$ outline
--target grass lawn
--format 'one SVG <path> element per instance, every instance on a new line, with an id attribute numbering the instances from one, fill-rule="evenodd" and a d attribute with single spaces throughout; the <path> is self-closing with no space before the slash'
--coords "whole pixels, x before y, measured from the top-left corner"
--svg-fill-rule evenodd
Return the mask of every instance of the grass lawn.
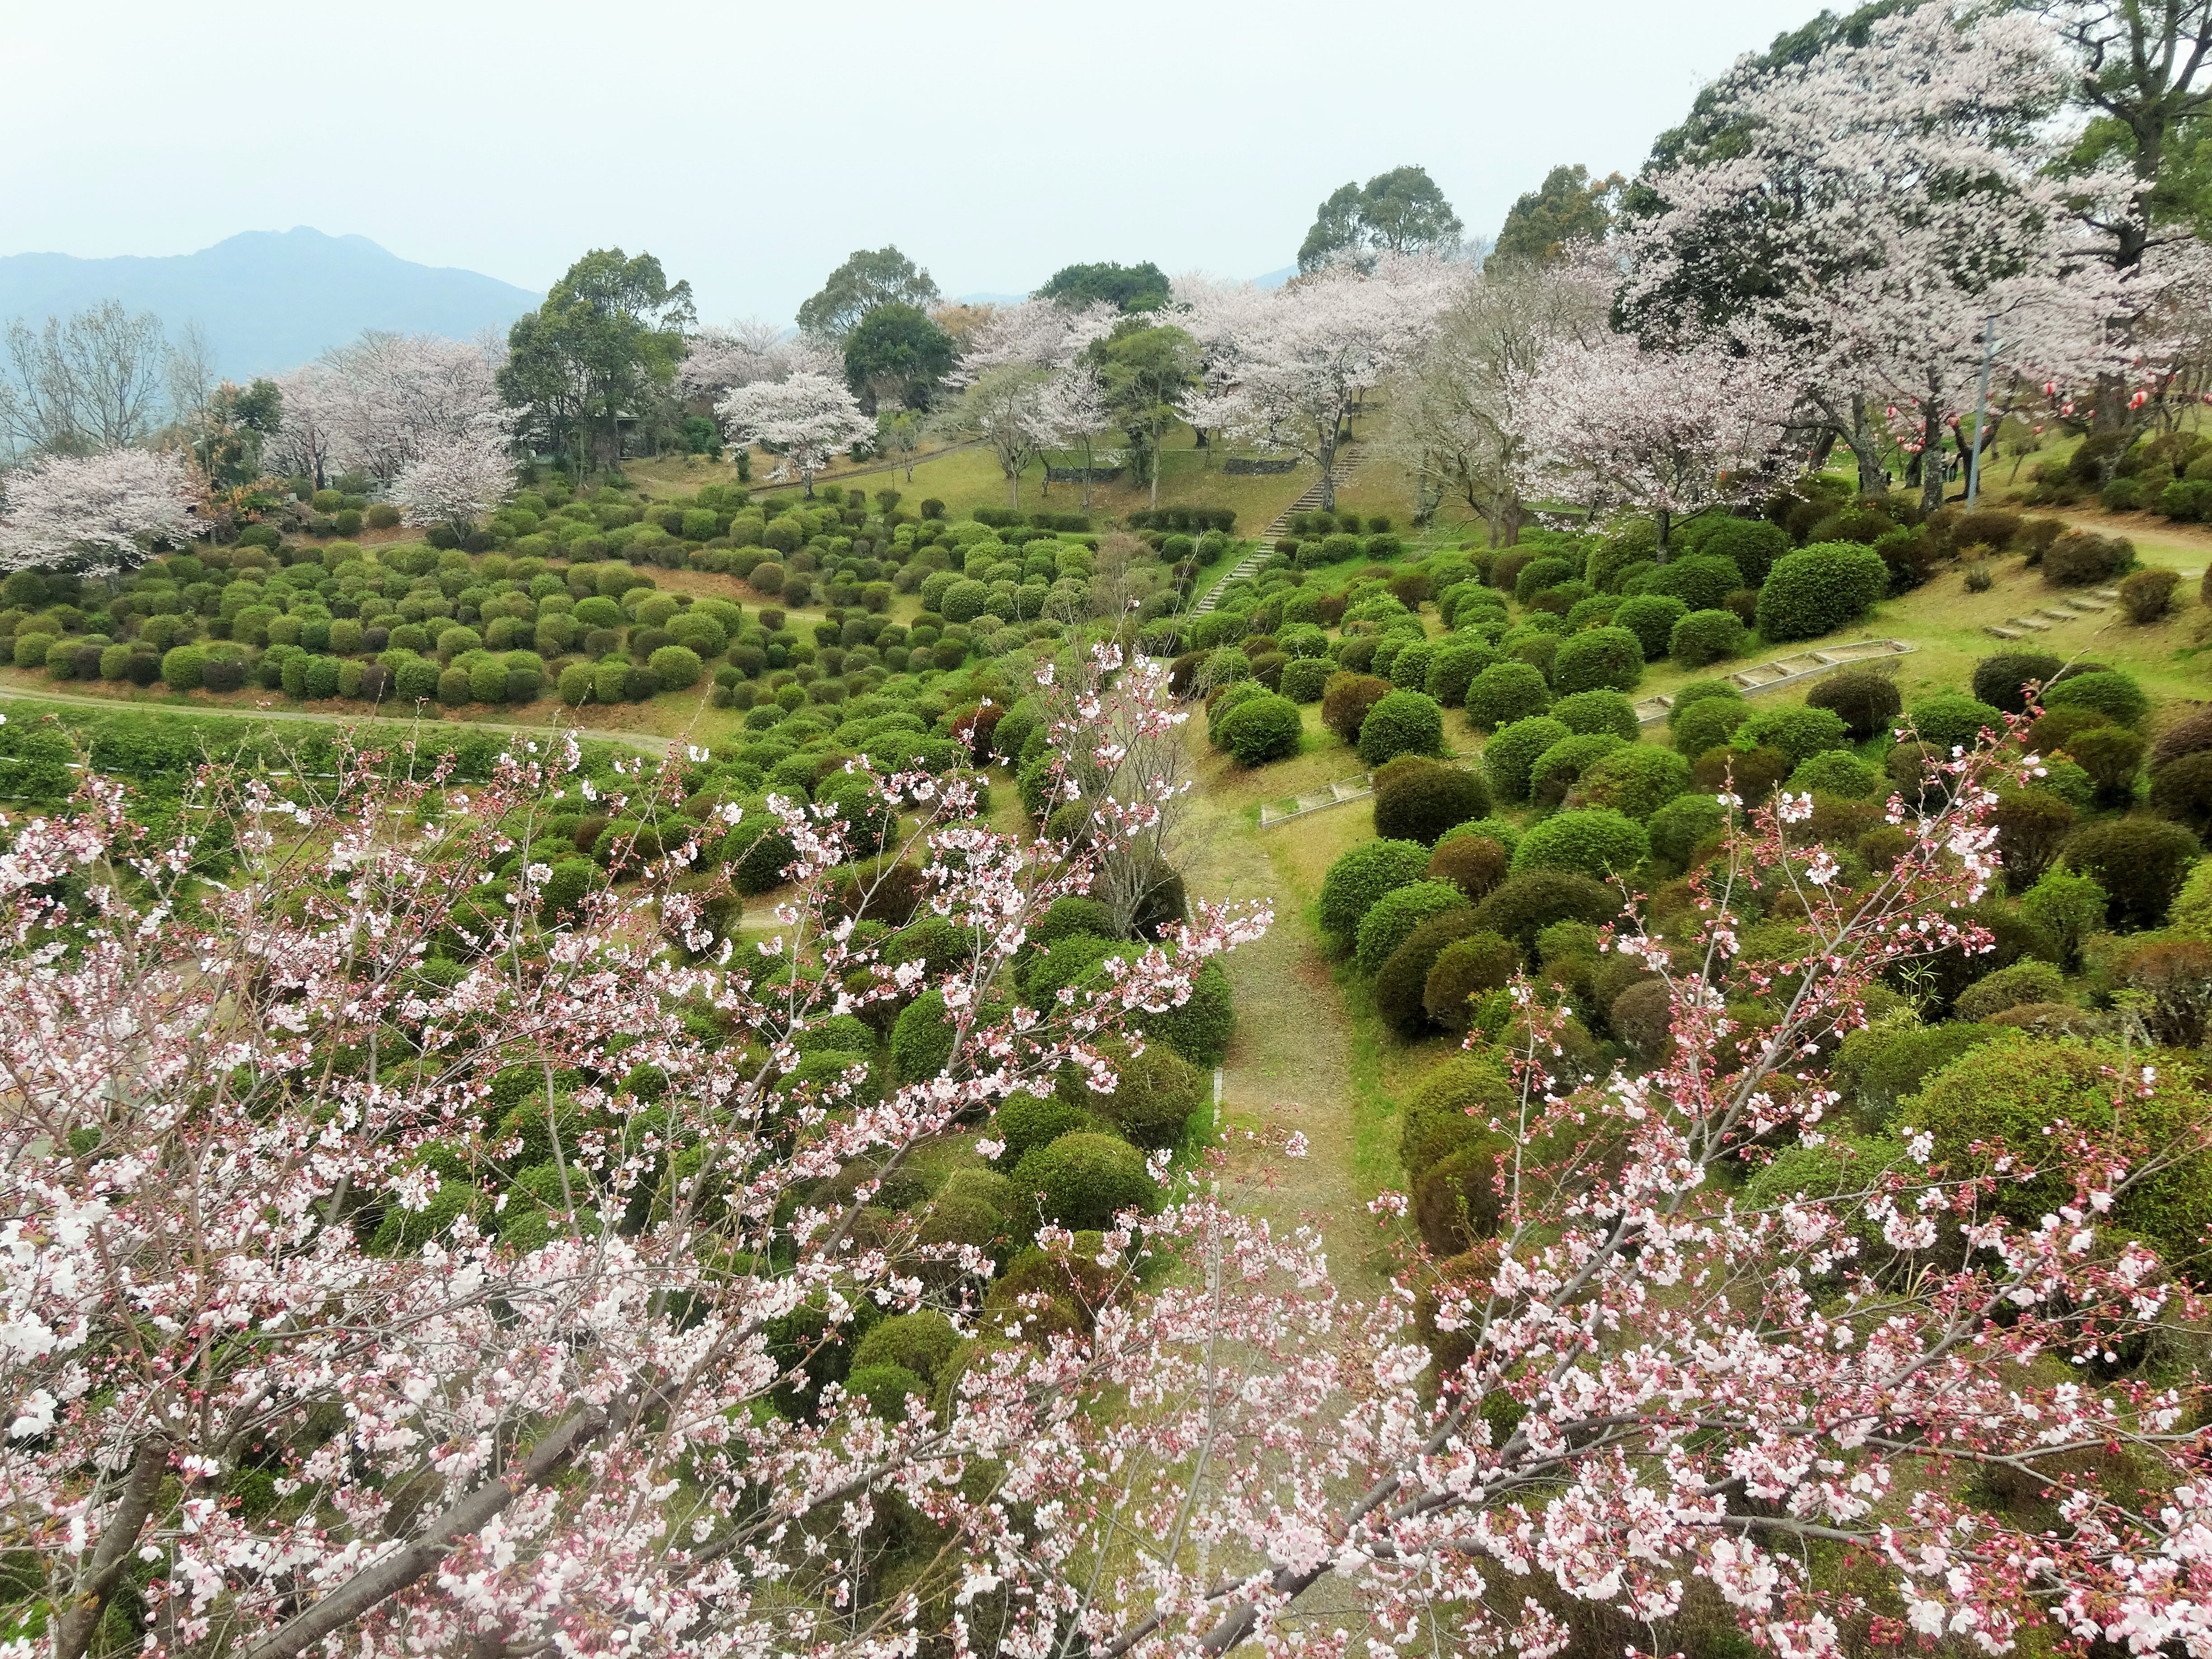
<path id="1" fill-rule="evenodd" d="M 1255 535 L 1315 482 L 1318 471 L 1305 464 L 1285 475 L 1227 475 L 1218 469 L 1222 449 L 1199 450 L 1191 429 L 1181 427 L 1170 438 L 1163 456 L 1158 505 L 1228 507 L 1236 511 L 1238 532 Z M 976 447 L 920 457 L 910 483 L 903 471 L 865 472 L 852 482 L 869 490 L 896 489 L 910 508 L 927 497 L 944 501 L 950 517 L 964 517 L 978 507 L 1001 507 L 1009 505 L 1006 481 L 990 450 Z M 695 455 L 627 462 L 624 474 L 656 499 L 692 492 L 704 483 L 736 482 L 733 461 L 713 462 Z M 1084 492 L 1080 483 L 1046 483 L 1041 460 L 1024 469 L 1018 502 L 1022 510 L 1082 511 Z M 1090 511 L 1097 518 L 1115 518 L 1153 504 L 1151 489 L 1125 480 L 1092 485 Z M 756 455 L 751 488 L 757 496 L 796 490 L 797 485 L 765 483 L 774 458 Z M 848 463 L 817 474 L 817 488 L 860 470 Z M 1404 518 L 1404 506 L 1375 507 Z"/>

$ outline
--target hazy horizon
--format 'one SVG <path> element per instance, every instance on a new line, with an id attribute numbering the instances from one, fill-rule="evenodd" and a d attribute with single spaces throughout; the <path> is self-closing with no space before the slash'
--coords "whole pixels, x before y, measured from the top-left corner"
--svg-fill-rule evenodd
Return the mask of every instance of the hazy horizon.
<path id="1" fill-rule="evenodd" d="M 240 232 L 306 226 L 367 237 L 405 260 L 476 272 L 538 292 L 589 246 L 649 250 L 696 289 L 702 319 L 752 313 L 781 322 L 851 249 L 896 242 L 951 294 L 1026 291 L 1071 261 L 1119 258 L 1249 278 L 1289 264 L 1321 199 L 1335 185 L 1411 161 L 1428 167 L 1475 236 L 1493 235 L 1509 204 L 1561 161 L 1630 173 L 1706 80 L 1818 10 L 1812 0 L 1709 0 L 1689 15 L 1603 0 L 1571 11 L 1387 1 L 1354 13 L 1307 3 L 1206 12 L 1145 3 L 1099 18 L 981 3 L 950 14 L 866 3 L 846 9 L 832 38 L 782 9 L 665 6 L 649 32 L 608 33 L 600 13 L 570 3 L 459 9 L 414 1 L 305 12 L 248 0 L 216 31 L 173 9 L 130 0 L 97 11 L 27 8 L 0 23 L 0 59 L 15 94 L 0 113 L 0 169 L 11 208 L 0 252 L 162 257 L 198 252 Z M 1443 64 L 1458 84 L 1423 87 Z"/>

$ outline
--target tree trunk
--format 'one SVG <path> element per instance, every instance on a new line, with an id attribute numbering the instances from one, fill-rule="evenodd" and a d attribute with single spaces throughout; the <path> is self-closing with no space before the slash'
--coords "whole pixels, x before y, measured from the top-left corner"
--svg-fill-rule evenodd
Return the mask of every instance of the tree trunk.
<path id="1" fill-rule="evenodd" d="M 1882 447 L 1875 435 L 1864 395 L 1855 395 L 1852 400 L 1850 430 L 1842 435 L 1853 454 L 1859 475 L 1859 494 L 1863 500 L 1887 496 L 1888 490 L 1887 471 Z"/>
<path id="2" fill-rule="evenodd" d="M 1922 506 L 1924 512 L 1932 513 L 1942 505 L 1945 468 L 1941 447 L 1942 433 L 1939 407 L 1933 394 L 1936 389 L 1932 386 L 1923 422 L 1921 457 L 1922 464 Z"/>
<path id="3" fill-rule="evenodd" d="M 130 1565 L 138 1540 L 167 1472 L 170 1443 L 156 1435 L 140 1444 L 110 1522 L 69 1592 L 64 1607 L 53 1626 L 54 1659 L 82 1659 L 99 1626 L 111 1590 Z"/>
<path id="4" fill-rule="evenodd" d="M 1658 509 L 1656 515 L 1658 534 L 1656 562 L 1662 566 L 1668 562 L 1673 514 L 1669 509 Z"/>
<path id="5" fill-rule="evenodd" d="M 1333 466 L 1337 447 L 1337 424 L 1332 420 L 1318 446 L 1321 469 L 1322 510 L 1334 513 L 1335 505 Z"/>
<path id="6" fill-rule="evenodd" d="M 1018 511 L 1018 495 L 1019 467 L 1009 467 L 1006 473 L 1009 487 L 1009 509 Z"/>

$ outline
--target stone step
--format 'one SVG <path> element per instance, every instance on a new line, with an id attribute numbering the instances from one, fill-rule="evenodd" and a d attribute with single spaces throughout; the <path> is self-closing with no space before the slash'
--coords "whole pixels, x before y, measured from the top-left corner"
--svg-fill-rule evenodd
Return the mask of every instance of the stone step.
<path id="1" fill-rule="evenodd" d="M 2019 629 L 1992 624 L 1985 625 L 1983 631 L 1986 634 L 2003 641 L 2018 641 L 2027 636 Z"/>
<path id="2" fill-rule="evenodd" d="M 2081 614 L 2057 608 L 2046 606 L 2033 613 L 2033 617 L 2045 619 L 2048 622 L 2064 623 L 2082 619 Z"/>
<path id="3" fill-rule="evenodd" d="M 2101 603 L 2069 596 L 2061 602 L 2085 615 L 2100 614 L 2109 610 L 2111 606 Z"/>
<path id="4" fill-rule="evenodd" d="M 2008 623 L 2016 628 L 2022 628 L 2039 632 L 2049 632 L 2052 623 L 2030 617 L 2014 617 L 2008 619 Z"/>
<path id="5" fill-rule="evenodd" d="M 2094 596 L 2098 599 L 2108 601 L 2117 601 L 2120 596 L 2118 588 L 2108 588 L 2094 589 Z"/>

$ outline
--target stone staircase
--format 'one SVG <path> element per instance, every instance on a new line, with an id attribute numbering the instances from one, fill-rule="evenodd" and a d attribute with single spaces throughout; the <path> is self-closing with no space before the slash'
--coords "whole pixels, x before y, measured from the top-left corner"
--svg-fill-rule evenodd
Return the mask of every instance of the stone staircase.
<path id="1" fill-rule="evenodd" d="M 2004 624 L 1985 624 L 1984 632 L 2002 640 L 2013 641 L 2050 631 L 2056 625 L 2096 617 L 2107 612 L 2119 596 L 2117 588 L 2095 589 L 2089 598 L 2066 595 L 2035 611 L 2008 618 Z"/>
<path id="2" fill-rule="evenodd" d="M 1258 535 L 1252 550 L 1202 598 L 1188 614 L 1191 620 L 1209 613 L 1216 607 L 1215 595 L 1231 582 L 1253 575 L 1273 556 L 1273 543 L 1288 532 L 1288 520 L 1292 514 L 1321 508 L 1324 497 L 1324 484 L 1318 480 L 1266 526 Z M 1348 443 L 1340 447 L 1329 472 L 1328 487 L 1340 487 L 1357 468 L 1363 456 L 1363 445 Z"/>

